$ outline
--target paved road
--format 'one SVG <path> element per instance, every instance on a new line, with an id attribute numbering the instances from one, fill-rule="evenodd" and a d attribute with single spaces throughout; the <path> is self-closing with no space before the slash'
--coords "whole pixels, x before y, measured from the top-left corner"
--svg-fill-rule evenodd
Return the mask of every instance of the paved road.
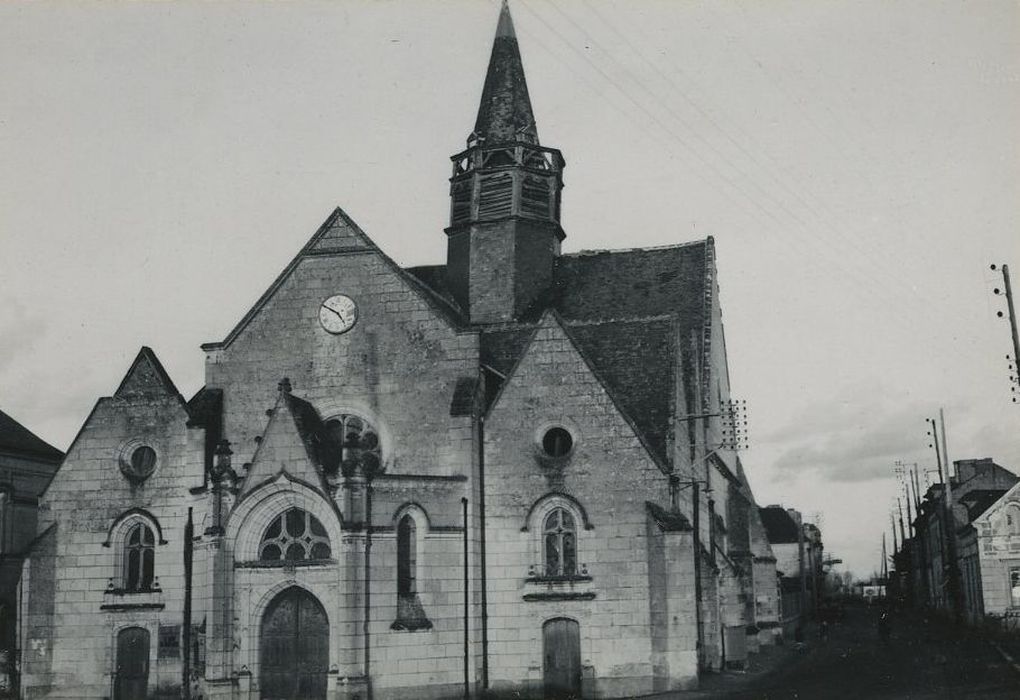
<path id="1" fill-rule="evenodd" d="M 877 610 L 854 606 L 848 610 L 846 622 L 831 627 L 828 640 L 821 640 L 815 633 L 803 652 L 779 652 L 788 655 L 773 671 L 744 674 L 723 674 L 706 679 L 701 692 L 675 694 L 678 700 L 687 698 L 798 699 L 830 698 L 881 699 L 903 698 L 914 700 L 942 698 L 964 699 L 977 698 L 1020 698 L 1020 673 L 985 640 L 976 636 L 956 634 L 951 626 L 914 616 L 894 618 L 891 639 L 883 643 L 877 632 Z"/>

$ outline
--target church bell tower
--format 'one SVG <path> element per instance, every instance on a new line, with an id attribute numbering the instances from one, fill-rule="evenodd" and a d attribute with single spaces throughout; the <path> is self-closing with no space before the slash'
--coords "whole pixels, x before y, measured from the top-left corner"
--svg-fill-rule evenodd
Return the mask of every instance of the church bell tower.
<path id="1" fill-rule="evenodd" d="M 448 285 L 473 325 L 514 321 L 551 285 L 554 261 L 565 236 L 560 225 L 562 171 L 565 164 L 560 151 L 540 146 L 512 18 L 505 0 L 500 15 L 475 126 L 467 141 L 467 149 L 452 157 L 451 200 L 447 266 Z"/>

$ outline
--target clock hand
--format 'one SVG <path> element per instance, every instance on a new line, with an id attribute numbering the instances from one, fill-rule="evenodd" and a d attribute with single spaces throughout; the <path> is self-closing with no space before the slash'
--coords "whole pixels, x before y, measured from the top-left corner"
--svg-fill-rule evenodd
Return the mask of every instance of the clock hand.
<path id="1" fill-rule="evenodd" d="M 339 317 L 341 321 L 346 322 L 346 320 L 342 314 L 336 310 L 326 305 L 324 305 L 324 309 L 325 308 L 333 313 Z"/>

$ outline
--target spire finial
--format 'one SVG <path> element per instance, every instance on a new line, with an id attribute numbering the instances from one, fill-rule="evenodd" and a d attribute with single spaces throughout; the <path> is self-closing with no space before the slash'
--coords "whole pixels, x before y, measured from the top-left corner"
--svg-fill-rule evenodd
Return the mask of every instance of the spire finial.
<path id="1" fill-rule="evenodd" d="M 508 0 L 503 0 L 495 36 L 497 38 L 512 38 L 516 39 L 516 36 L 509 7 Z"/>

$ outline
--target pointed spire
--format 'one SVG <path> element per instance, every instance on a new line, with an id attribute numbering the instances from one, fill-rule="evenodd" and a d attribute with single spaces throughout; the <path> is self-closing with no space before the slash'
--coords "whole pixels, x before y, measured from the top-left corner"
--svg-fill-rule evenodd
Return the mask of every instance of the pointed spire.
<path id="1" fill-rule="evenodd" d="M 512 18 L 509 9 L 508 0 L 503 0 L 500 15 L 497 26 L 495 38 L 511 38 L 516 39 Z"/>
<path id="2" fill-rule="evenodd" d="M 521 140 L 537 144 L 538 137 L 517 40 L 507 0 L 504 0 L 499 18 L 477 118 L 472 136 L 485 141 L 490 145 Z"/>

